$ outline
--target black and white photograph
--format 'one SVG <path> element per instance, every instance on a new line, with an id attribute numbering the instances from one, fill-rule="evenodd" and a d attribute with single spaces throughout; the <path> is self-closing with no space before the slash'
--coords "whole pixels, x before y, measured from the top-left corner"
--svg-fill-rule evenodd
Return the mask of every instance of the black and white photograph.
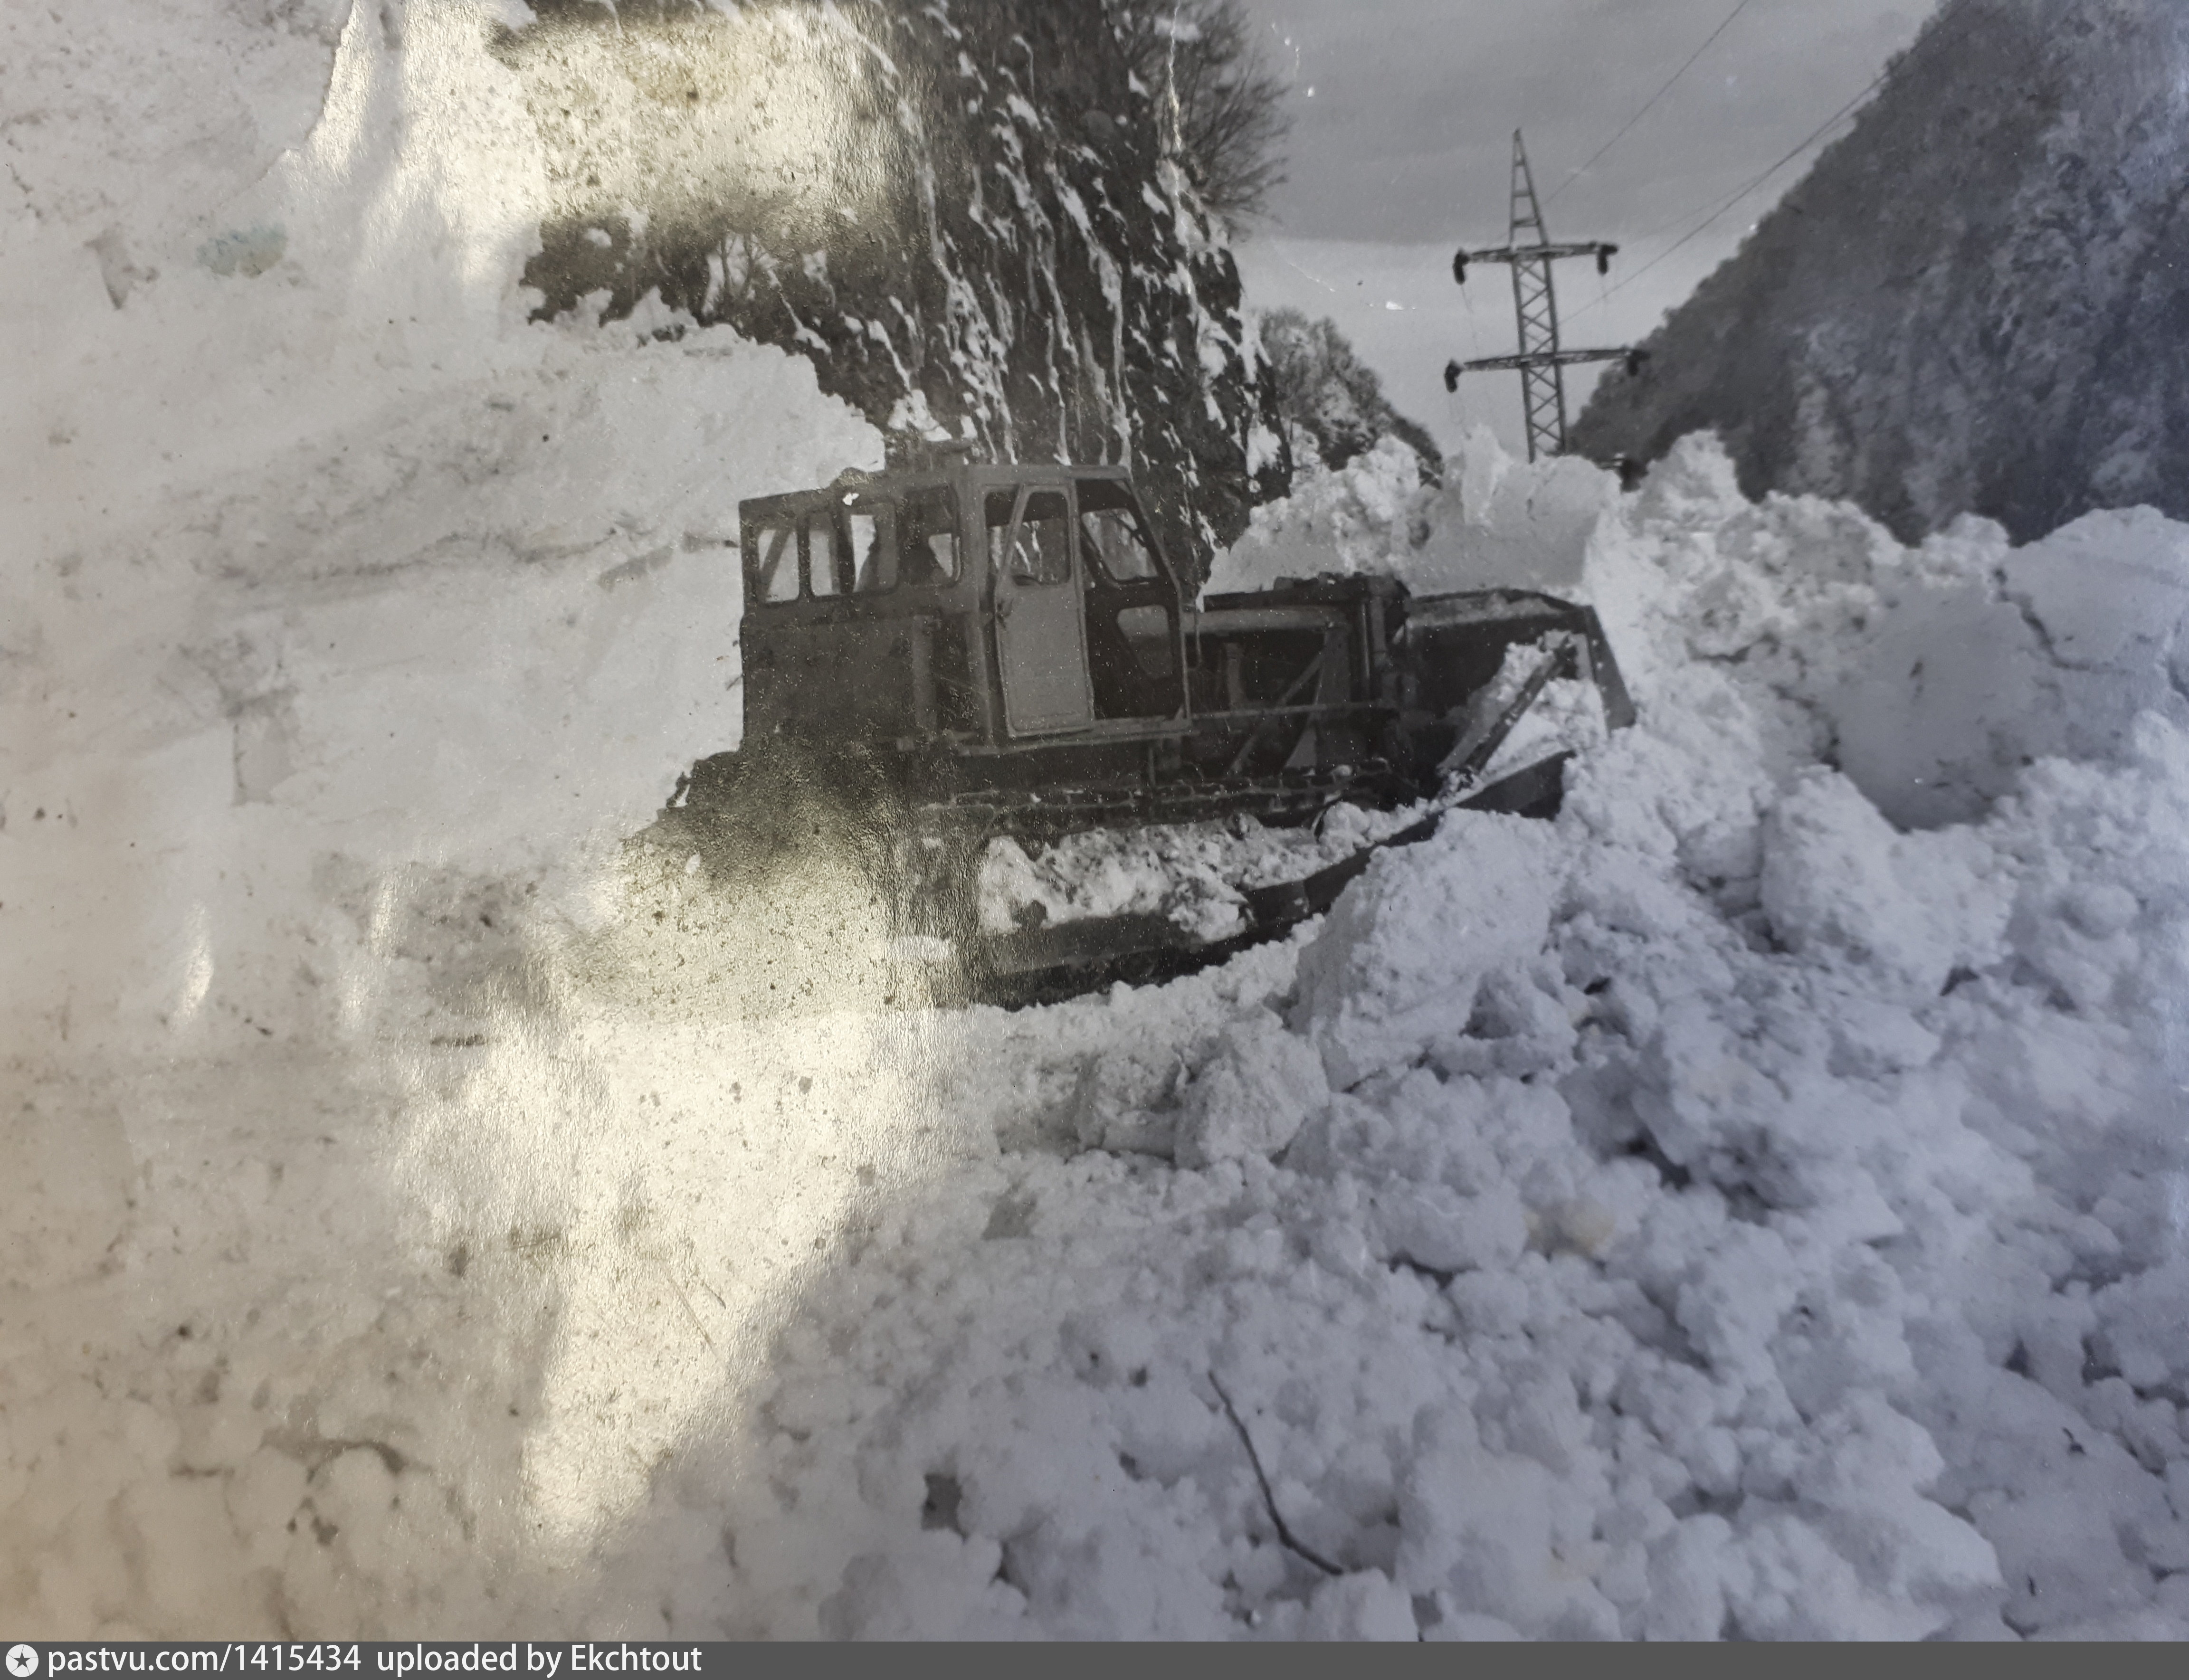
<path id="1" fill-rule="evenodd" d="M 363 1672 L 359 1642 L 1135 1641 L 2172 1641 L 2189 1638 L 2189 8 L 2158 0 L 4 0 L 0 59 L 0 1638 L 14 1680 L 64 1670 L 59 1644 L 189 1642 Z"/>

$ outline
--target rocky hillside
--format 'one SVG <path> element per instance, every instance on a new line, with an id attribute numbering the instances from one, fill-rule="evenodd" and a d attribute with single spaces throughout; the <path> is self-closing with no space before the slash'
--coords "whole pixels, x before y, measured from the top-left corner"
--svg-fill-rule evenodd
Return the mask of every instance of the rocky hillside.
<path id="1" fill-rule="evenodd" d="M 1441 482 L 1442 456 L 1425 428 L 1395 410 L 1383 393 L 1378 374 L 1361 360 L 1333 321 L 1326 318 L 1315 321 L 1298 309 L 1276 308 L 1262 315 L 1258 336 L 1272 367 L 1285 438 L 1296 461 L 1305 456 L 1340 472 L 1388 435 L 1413 451 L 1423 484 Z"/>
<path id="2" fill-rule="evenodd" d="M 1648 378 L 1605 382 L 1579 424 L 1575 445 L 1591 455 L 1660 456 L 1679 435 L 1706 427 L 1722 433 L 1751 494 L 1769 488 L 1855 499 L 1905 537 L 1937 529 L 1963 512 L 1996 518 L 2020 539 L 2039 535 L 2090 509 L 2149 503 L 2179 517 L 2189 507 L 2189 10 L 2142 0 L 1949 0 L 1872 103 L 1723 267 L 1653 337 Z"/>
<path id="3" fill-rule="evenodd" d="M 543 317 L 585 305 L 614 319 L 656 290 L 665 304 L 811 358 L 825 391 L 851 401 L 902 450 L 922 438 L 972 437 L 997 457 L 1131 461 L 1153 494 L 1173 545 L 1199 564 L 1243 529 L 1249 506 L 1286 489 L 1290 466 L 1228 251 L 1163 139 L 1162 110 L 1137 66 L 1163 48 L 1150 21 L 1106 0 L 1000 0 L 976 6 L 874 0 L 825 7 L 755 4 L 728 11 L 654 0 L 606 8 L 582 0 L 540 0 L 533 25 L 500 36 L 496 54 L 518 73 L 546 149 L 553 206 L 525 280 L 544 294 Z"/>

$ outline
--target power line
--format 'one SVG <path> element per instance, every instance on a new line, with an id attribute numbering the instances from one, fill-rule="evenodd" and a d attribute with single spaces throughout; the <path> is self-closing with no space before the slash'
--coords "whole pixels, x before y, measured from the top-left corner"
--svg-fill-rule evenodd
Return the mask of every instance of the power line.
<path id="1" fill-rule="evenodd" d="M 1576 316 L 1588 308 L 1607 303 L 1611 297 L 1643 277 L 1700 235 L 1743 199 L 1813 142 L 1818 135 L 1813 136 L 1769 169 L 1753 178 L 1712 210 L 1707 217 L 1657 256 L 1603 292 L 1598 299 L 1584 303 L 1574 312 Z"/>
<path id="2" fill-rule="evenodd" d="M 1580 176 L 1618 144 L 1663 98 L 1748 6 L 1752 0 L 1738 0 L 1731 13 L 1727 15 L 1693 53 L 1615 134 L 1564 178 L 1545 201 L 1552 202 Z"/>
<path id="3" fill-rule="evenodd" d="M 1598 299 L 1585 303 L 1574 311 L 1575 315 L 1608 302 L 1609 298 L 1638 280 L 1698 237 L 1744 198 L 1808 149 L 1906 65 L 1926 42 L 1940 38 L 1937 25 L 1930 35 L 1919 41 L 1786 154 L 1713 206 L 1706 217 L 1663 252 L 1603 293 Z M 1964 3 L 1964 0 L 1949 0 L 1939 20 Z"/>

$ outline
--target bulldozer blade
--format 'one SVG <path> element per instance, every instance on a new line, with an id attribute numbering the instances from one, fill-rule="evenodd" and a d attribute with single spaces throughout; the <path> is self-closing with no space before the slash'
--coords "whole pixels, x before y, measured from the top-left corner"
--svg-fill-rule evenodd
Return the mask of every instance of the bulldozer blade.
<path id="1" fill-rule="evenodd" d="M 1431 838 L 1451 809 L 1540 817 L 1556 816 L 1562 800 L 1564 771 L 1573 755 L 1562 752 L 1519 771 L 1305 878 L 1245 891 L 1246 927 L 1214 941 L 1199 941 L 1163 916 L 1142 914 L 1061 922 L 1035 929 L 983 936 L 974 942 L 964 970 L 970 1000 L 1015 1008 L 1055 1001 L 1122 980 L 1134 984 L 1177 978 L 1221 963 L 1247 949 L 1276 938 L 1332 908 L 1346 886 L 1365 872 L 1377 854 Z"/>
<path id="2" fill-rule="evenodd" d="M 1058 967 L 1082 966 L 1147 952 L 1199 950 L 1202 944 L 1168 919 L 1151 913 L 1061 922 L 1034 929 L 986 936 L 981 942 L 981 965 L 998 976 L 1032 974 Z"/>
<path id="3" fill-rule="evenodd" d="M 1331 908 L 1345 886 L 1364 872 L 1379 852 L 1424 840 L 1434 834 L 1446 812 L 1441 810 L 1311 875 L 1298 880 L 1248 891 L 1243 895 L 1257 924 L 1279 931 Z M 1561 802 L 1564 769 L 1572 755 L 1563 752 L 1500 780 L 1448 808 L 1532 817 L 1554 817 Z"/>

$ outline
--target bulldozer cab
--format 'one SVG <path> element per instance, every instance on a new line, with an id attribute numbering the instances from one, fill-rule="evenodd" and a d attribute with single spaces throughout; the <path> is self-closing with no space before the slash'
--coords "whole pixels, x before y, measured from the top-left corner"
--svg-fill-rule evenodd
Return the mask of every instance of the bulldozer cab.
<path id="1" fill-rule="evenodd" d="M 741 503 L 747 735 L 991 754 L 1058 741 L 1157 738 L 1187 727 L 1183 591 L 1123 467 L 964 465 L 949 470 L 882 475 L 846 474 L 828 489 Z"/>

